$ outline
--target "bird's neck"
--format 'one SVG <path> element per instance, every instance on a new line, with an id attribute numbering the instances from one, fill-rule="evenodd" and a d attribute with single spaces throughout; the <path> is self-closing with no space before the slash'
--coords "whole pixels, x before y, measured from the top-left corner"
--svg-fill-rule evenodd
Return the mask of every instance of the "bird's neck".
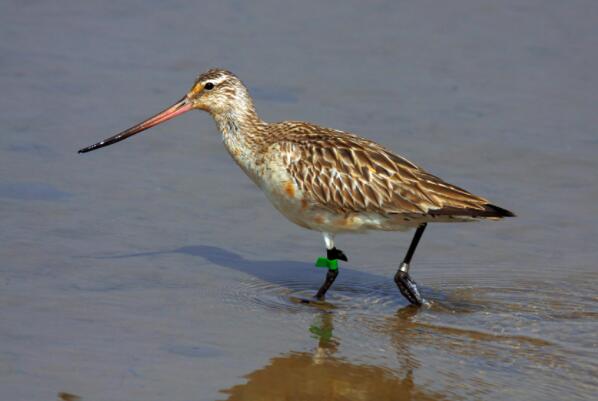
<path id="1" fill-rule="evenodd" d="M 250 100 L 243 106 L 230 111 L 219 113 L 214 113 L 213 116 L 219 130 L 223 136 L 223 140 L 227 148 L 233 156 L 256 151 L 264 139 L 262 134 L 268 124 L 260 119 Z"/>
<path id="2" fill-rule="evenodd" d="M 223 113 L 213 114 L 217 126 L 223 137 L 223 141 L 227 150 L 234 160 L 255 183 L 260 187 L 260 172 L 258 167 L 259 163 L 260 150 L 266 143 L 267 138 L 265 134 L 266 133 L 268 124 L 259 118 L 252 104 L 249 104 L 250 107 L 241 108 L 231 112 Z"/>

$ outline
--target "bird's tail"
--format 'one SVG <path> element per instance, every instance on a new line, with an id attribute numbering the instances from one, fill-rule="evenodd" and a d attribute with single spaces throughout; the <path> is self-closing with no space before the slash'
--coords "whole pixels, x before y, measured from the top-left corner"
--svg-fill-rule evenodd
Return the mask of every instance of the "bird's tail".
<path id="1" fill-rule="evenodd" d="M 481 217 L 495 217 L 499 218 L 510 217 L 516 217 L 516 215 L 512 212 L 506 209 L 497 206 L 492 204 L 488 204 L 486 205 L 485 206 L 484 215 Z"/>
<path id="2" fill-rule="evenodd" d="M 483 205 L 483 209 L 475 208 L 462 208 L 450 206 L 435 210 L 427 212 L 432 216 L 436 217 L 449 216 L 452 218 L 471 218 L 475 219 L 479 218 L 496 219 L 500 219 L 506 217 L 515 217 L 514 213 L 506 209 L 488 203 Z"/>

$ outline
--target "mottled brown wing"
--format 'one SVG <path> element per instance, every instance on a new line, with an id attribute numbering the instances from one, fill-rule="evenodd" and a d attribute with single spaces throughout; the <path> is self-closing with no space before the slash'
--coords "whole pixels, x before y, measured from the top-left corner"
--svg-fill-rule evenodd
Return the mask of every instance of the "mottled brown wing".
<path id="1" fill-rule="evenodd" d="M 486 212 L 488 201 L 447 183 L 423 170 L 407 160 L 394 154 L 380 145 L 368 140 L 349 134 L 301 123 L 304 126 L 293 126 L 291 132 L 287 131 L 282 140 L 276 144 L 289 173 L 295 180 L 297 184 L 311 200 L 330 210 L 337 212 L 374 212 L 383 214 L 434 215 L 473 215 L 482 217 Z"/>

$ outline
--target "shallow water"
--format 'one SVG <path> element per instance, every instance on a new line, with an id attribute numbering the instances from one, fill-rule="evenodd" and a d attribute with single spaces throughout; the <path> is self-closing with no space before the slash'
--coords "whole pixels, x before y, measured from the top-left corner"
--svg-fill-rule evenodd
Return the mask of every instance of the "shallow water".
<path id="1" fill-rule="evenodd" d="M 100 2 L 4 2 L 0 16 L 0 123 L 0 399 L 13 400 L 292 400 L 590 400 L 598 393 L 597 222 L 598 76 L 598 5 L 589 1 L 462 1 L 443 5 L 436 2 L 344 2 L 328 6 L 315 2 L 279 6 L 279 2 L 190 4 L 186 2 L 129 1 L 111 5 Z M 198 72 L 214 65 L 231 69 L 247 83 L 264 120 L 300 119 L 355 132 L 374 139 L 441 176 L 518 213 L 518 218 L 496 223 L 429 226 L 414 259 L 413 275 L 433 306 L 419 310 L 408 307 L 391 280 L 410 240 L 410 234 L 388 233 L 340 237 L 337 243 L 349 256 L 325 303 L 302 304 L 320 285 L 325 272 L 312 266 L 323 247 L 320 236 L 287 223 L 230 160 L 209 116 L 194 112 L 112 147 L 82 156 L 76 150 L 106 137 L 171 104 L 187 90 Z"/>

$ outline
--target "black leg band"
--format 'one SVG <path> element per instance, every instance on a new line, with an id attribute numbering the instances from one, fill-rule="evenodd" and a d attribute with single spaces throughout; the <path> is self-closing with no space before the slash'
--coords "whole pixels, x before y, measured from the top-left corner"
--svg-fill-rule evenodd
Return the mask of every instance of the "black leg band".
<path id="1" fill-rule="evenodd" d="M 330 260 L 339 260 L 348 261 L 347 257 L 342 250 L 338 249 L 335 247 L 331 248 L 333 249 L 328 249 L 327 252 L 327 258 Z"/>

